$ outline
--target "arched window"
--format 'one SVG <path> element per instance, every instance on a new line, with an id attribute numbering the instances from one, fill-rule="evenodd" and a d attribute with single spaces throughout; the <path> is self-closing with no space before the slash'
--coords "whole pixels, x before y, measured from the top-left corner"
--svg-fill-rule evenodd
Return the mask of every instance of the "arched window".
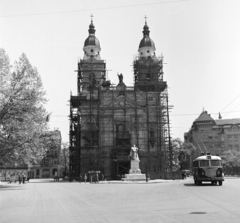
<path id="1" fill-rule="evenodd" d="M 146 79 L 149 80 L 151 79 L 151 74 L 149 73 L 146 74 Z"/>
<path id="2" fill-rule="evenodd" d="M 119 124 L 118 127 L 118 132 L 123 132 L 124 130 L 124 129 L 122 124 Z"/>

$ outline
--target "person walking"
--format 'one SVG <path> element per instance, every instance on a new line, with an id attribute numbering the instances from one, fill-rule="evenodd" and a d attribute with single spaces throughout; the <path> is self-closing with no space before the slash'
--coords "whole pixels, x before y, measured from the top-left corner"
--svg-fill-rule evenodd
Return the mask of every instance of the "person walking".
<path id="1" fill-rule="evenodd" d="M 9 177 L 7 177 L 9 181 L 10 184 L 12 182 L 11 173 L 9 171 L 8 176 Z"/>
<path id="2" fill-rule="evenodd" d="M 25 181 L 25 174 L 23 172 L 22 177 L 22 182 L 24 185 Z"/>
<path id="3" fill-rule="evenodd" d="M 21 174 L 18 175 L 19 184 L 21 184 L 22 178 Z"/>
<path id="4" fill-rule="evenodd" d="M 58 172 L 56 170 L 55 173 L 54 181 L 58 181 Z"/>
<path id="5" fill-rule="evenodd" d="M 79 181 L 81 184 L 82 180 L 82 175 L 80 174 Z"/>
<path id="6" fill-rule="evenodd" d="M 104 174 L 102 172 L 102 181 L 104 181 Z"/>
<path id="7" fill-rule="evenodd" d="M 84 177 L 85 182 L 86 184 L 87 178 L 86 173 Z"/>

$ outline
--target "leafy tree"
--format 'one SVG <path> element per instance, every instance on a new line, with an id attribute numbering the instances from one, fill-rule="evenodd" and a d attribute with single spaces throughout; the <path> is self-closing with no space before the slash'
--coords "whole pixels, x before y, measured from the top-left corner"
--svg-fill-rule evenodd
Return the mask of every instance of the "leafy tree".
<path id="1" fill-rule="evenodd" d="M 21 55 L 18 61 L 14 62 L 14 66 L 10 66 L 9 58 L 4 49 L 0 49 L 0 73 L 1 77 L 0 106 L 0 162 L 4 163 L 9 162 L 25 163 L 34 161 L 38 157 L 44 154 L 46 147 L 40 137 L 48 128 L 47 122 L 49 121 L 49 115 L 45 109 L 44 106 L 47 101 L 45 98 L 45 93 L 43 89 L 41 78 L 36 68 L 33 68 L 25 54 Z"/>
<path id="2" fill-rule="evenodd" d="M 173 159 L 174 163 L 180 165 L 182 170 L 184 164 L 189 160 L 189 157 L 195 149 L 195 148 L 192 143 L 186 142 L 181 142 L 183 141 L 179 138 L 176 138 L 172 140 L 172 145 Z"/>
<path id="3" fill-rule="evenodd" d="M 223 160 L 223 163 L 230 166 L 240 166 L 240 152 L 238 151 L 227 150 L 225 151 L 224 151 L 222 156 Z"/>

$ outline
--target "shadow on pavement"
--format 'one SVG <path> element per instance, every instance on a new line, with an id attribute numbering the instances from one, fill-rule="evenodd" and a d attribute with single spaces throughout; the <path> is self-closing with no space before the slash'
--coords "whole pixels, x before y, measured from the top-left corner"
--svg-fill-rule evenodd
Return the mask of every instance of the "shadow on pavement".
<path id="1" fill-rule="evenodd" d="M 23 187 L 8 185 L 1 185 L 0 187 L 0 191 L 13 190 L 24 190 L 27 188 Z"/>
<path id="2" fill-rule="evenodd" d="M 192 186 L 196 187 L 209 186 L 219 186 L 217 185 L 213 185 L 210 183 L 204 183 L 200 185 L 196 185 L 193 183 L 185 183 L 184 186 Z"/>

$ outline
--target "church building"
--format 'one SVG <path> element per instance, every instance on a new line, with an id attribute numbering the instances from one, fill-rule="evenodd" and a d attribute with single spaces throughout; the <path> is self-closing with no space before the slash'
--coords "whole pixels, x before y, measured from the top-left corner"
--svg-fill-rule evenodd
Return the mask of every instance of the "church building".
<path id="1" fill-rule="evenodd" d="M 143 35 L 138 48 L 138 54 L 133 62 L 133 72 L 134 86 L 127 86 L 124 82 L 124 74 L 117 74 L 120 82 L 116 85 L 112 84 L 106 77 L 106 62 L 100 57 L 101 50 L 100 43 L 95 34 L 96 30 L 92 20 L 89 26 L 89 35 L 84 43 L 83 50 L 83 58 L 78 62 L 77 83 L 77 95 L 70 95 L 70 126 L 69 151 L 70 177 L 73 179 L 92 171 L 101 171 L 107 179 L 116 179 L 129 172 L 130 166 L 130 159 L 129 154 L 133 145 L 137 145 L 140 162 L 140 168 L 143 173 L 149 173 L 151 178 L 158 178 L 163 175 L 171 169 L 171 153 L 169 113 L 167 85 L 163 78 L 163 57 L 157 57 L 154 41 L 150 37 L 150 31 L 146 20 L 142 31 Z"/>

